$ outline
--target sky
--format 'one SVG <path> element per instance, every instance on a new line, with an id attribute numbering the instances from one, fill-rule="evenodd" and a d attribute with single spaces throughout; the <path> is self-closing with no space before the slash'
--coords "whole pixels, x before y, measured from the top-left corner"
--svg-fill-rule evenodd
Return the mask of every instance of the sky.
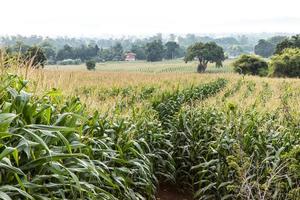
<path id="1" fill-rule="evenodd" d="M 26 35 L 61 36 L 89 37 L 108 36 L 141 35 L 149 35 L 159 33 L 167 34 L 172 33 L 180 34 L 193 33 L 242 33 L 279 32 L 300 33 L 300 0 L 1 0 L 0 14 L 1 22 L 0 35 L 13 35 L 17 34 Z"/>

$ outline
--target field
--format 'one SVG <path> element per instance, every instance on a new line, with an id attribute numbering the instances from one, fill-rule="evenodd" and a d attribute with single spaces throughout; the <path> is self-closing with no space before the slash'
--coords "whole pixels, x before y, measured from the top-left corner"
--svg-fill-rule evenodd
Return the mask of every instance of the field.
<path id="1" fill-rule="evenodd" d="M 96 71 L 115 72 L 136 72 L 155 73 L 178 72 L 196 72 L 195 66 L 197 66 L 197 62 L 186 63 L 182 60 L 173 60 L 157 62 L 147 62 L 143 61 L 127 62 L 113 62 L 97 63 L 96 67 Z M 86 70 L 85 63 L 80 65 L 50 65 L 46 66 L 46 69 L 56 70 L 60 69 L 67 70 Z M 227 72 L 231 72 L 232 70 L 231 64 L 234 60 L 225 60 L 223 68 L 216 68 L 213 64 L 209 64 L 208 73 Z"/>
<path id="2" fill-rule="evenodd" d="M 300 125 L 300 79 L 263 78 L 251 76 L 241 76 L 232 72 L 231 61 L 226 61 L 225 67 L 220 69 L 210 66 L 209 73 L 200 74 L 194 73 L 196 63 L 186 64 L 178 60 L 169 62 L 147 63 L 143 62 L 98 64 L 96 71 L 90 72 L 85 70 L 85 66 L 48 66 L 43 70 L 31 70 L 17 69 L 11 72 L 1 67 L 0 106 L 0 137 L 1 141 L 0 168 L 0 198 L 5 199 L 120 199 L 130 200 L 157 199 L 164 200 L 203 199 L 300 199 L 300 193 Z"/>

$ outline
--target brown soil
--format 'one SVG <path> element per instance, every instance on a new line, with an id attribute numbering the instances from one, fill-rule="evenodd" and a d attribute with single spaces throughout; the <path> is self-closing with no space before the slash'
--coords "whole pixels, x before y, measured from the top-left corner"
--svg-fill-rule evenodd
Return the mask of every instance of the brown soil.
<path id="1" fill-rule="evenodd" d="M 191 200 L 193 199 L 191 194 L 181 192 L 176 186 L 170 185 L 160 185 L 159 188 L 156 198 L 158 200 Z"/>

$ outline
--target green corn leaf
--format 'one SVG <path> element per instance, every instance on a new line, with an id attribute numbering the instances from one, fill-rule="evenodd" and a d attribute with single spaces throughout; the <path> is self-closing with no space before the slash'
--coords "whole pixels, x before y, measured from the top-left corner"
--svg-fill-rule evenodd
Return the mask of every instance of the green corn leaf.
<path id="1" fill-rule="evenodd" d="M 7 194 L 1 191 L 0 192 L 0 198 L 3 200 L 12 200 Z"/>
<path id="2" fill-rule="evenodd" d="M 0 113 L 0 132 L 8 132 L 8 128 L 11 123 L 16 117 L 18 115 L 11 113 Z"/>

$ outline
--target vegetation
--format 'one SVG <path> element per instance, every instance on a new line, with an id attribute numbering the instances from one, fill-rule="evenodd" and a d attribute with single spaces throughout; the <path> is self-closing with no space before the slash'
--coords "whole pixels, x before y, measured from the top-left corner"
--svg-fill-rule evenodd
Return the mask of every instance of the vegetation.
<path id="1" fill-rule="evenodd" d="M 146 60 L 147 56 L 146 57 L 145 47 L 144 45 L 138 46 L 140 45 L 132 45 L 131 49 L 130 50 L 131 52 L 136 54 L 136 59 L 141 60 Z"/>
<path id="2" fill-rule="evenodd" d="M 141 75 L 139 81 L 132 79 L 137 75 L 123 73 L 119 79 L 120 73 L 107 75 L 85 72 L 84 80 L 89 80 L 78 85 L 79 78 L 83 76 L 81 72 L 73 72 L 70 89 L 77 90 L 82 98 L 85 94 L 99 102 L 99 94 L 106 95 L 100 98 L 111 103 L 113 97 L 115 106 L 106 113 L 89 112 L 78 98 L 62 96 L 59 90 L 51 90 L 41 95 L 30 94 L 29 91 L 43 92 L 46 84 L 58 77 L 56 73 L 68 73 L 63 71 L 44 71 L 40 77 L 45 77 L 44 82 L 38 82 L 40 72 L 34 70 L 31 74 L 31 83 L 22 78 L 8 73 L 2 68 L 1 79 L 1 142 L 1 195 L 13 199 L 41 199 L 45 198 L 60 199 L 154 199 L 160 182 L 180 185 L 182 189 L 193 195 L 195 199 L 219 199 L 223 197 L 245 199 L 297 199 L 299 195 L 299 177 L 297 156 L 299 143 L 298 116 L 300 110 L 292 106 L 300 99 L 300 93 L 296 89 L 300 84 L 298 80 L 265 79 L 248 77 L 244 78 L 232 74 L 214 75 L 181 74 Z M 99 85 L 97 80 L 107 78 L 103 83 L 108 81 L 107 90 L 93 89 L 91 77 L 95 77 L 94 86 Z M 67 96 L 66 83 L 67 75 L 63 74 L 61 84 Z M 113 82 L 120 87 L 112 88 Z"/>
<path id="3" fill-rule="evenodd" d="M 299 126 L 299 117 L 300 81 L 295 79 L 273 79 L 245 76 L 229 73 L 201 74 L 191 73 L 169 73 L 180 71 L 199 62 L 198 71 L 204 72 L 209 65 L 221 66 L 225 58 L 223 48 L 212 42 L 195 44 L 188 48 L 185 61 L 195 61 L 190 64 L 182 65 L 182 61 L 170 60 L 166 62 L 147 63 L 139 62 L 135 66 L 129 62 L 127 71 L 164 72 L 162 73 L 134 73 L 122 72 L 117 68 L 113 69 L 119 72 L 90 72 L 59 70 L 48 70 L 30 69 L 30 63 L 1 51 L 0 76 L 0 199 L 116 199 L 154 200 L 163 184 L 178 188 L 195 199 L 300 199 Z M 273 76 L 284 76 L 297 77 L 300 73 L 300 53 L 298 48 L 289 48 L 271 58 L 270 67 Z M 258 56 L 244 55 L 233 63 L 234 70 L 242 74 L 267 75 L 268 63 Z M 154 61 L 180 49 L 173 41 L 164 46 L 159 39 L 146 45 L 146 56 Z M 124 51 L 122 44 L 115 44 L 110 50 L 116 62 L 108 63 L 110 69 L 119 62 Z M 96 68 L 96 60 L 86 58 L 86 66 L 90 71 Z M 97 69 L 104 67 L 99 62 Z M 29 46 L 24 53 L 31 51 Z M 65 50 L 72 49 L 66 46 Z"/>
<path id="4" fill-rule="evenodd" d="M 274 53 L 276 50 L 276 46 L 280 43 L 286 39 L 287 39 L 287 37 L 281 36 L 276 36 L 271 38 L 270 38 L 266 40 L 264 39 L 259 40 L 257 45 L 254 48 L 254 50 L 255 54 L 259 55 L 263 57 L 267 58 L 274 54 Z"/>
<path id="5" fill-rule="evenodd" d="M 178 52 L 180 47 L 176 42 L 170 41 L 165 44 L 166 48 L 166 53 L 165 51 L 166 57 L 165 55 L 166 59 L 173 59 L 178 57 L 178 53 L 180 52 Z"/>
<path id="6" fill-rule="evenodd" d="M 258 44 L 256 45 L 254 50 L 255 54 L 259 55 L 266 58 L 270 57 L 275 51 L 275 45 L 268 41 L 261 39 L 263 40 L 259 40 Z"/>
<path id="7" fill-rule="evenodd" d="M 251 55 L 242 55 L 233 63 L 234 69 L 234 71 L 239 73 L 242 74 L 255 75 L 266 76 L 268 73 L 268 63 L 260 57 Z"/>
<path id="8" fill-rule="evenodd" d="M 182 36 L 171 34 L 168 36 L 162 37 L 161 33 L 147 38 L 138 38 L 131 36 L 116 39 L 110 38 L 73 38 L 61 37 L 53 38 L 37 36 L 32 36 L 26 37 L 18 35 L 19 36 L 14 36 L 0 37 L 0 44 L 2 47 L 6 47 L 9 52 L 19 53 L 19 51 L 23 53 L 29 48 L 33 46 L 37 46 L 44 51 L 48 64 L 55 64 L 61 61 L 70 59 L 75 60 L 79 59 L 83 62 L 90 59 L 103 62 L 104 61 L 123 60 L 123 52 L 131 52 L 136 53 L 136 58 L 139 60 L 146 60 L 146 45 L 156 40 L 161 41 L 164 47 L 163 58 L 168 59 L 184 57 L 187 48 L 197 42 L 207 43 L 208 42 L 214 42 L 223 48 L 228 57 L 234 58 L 242 54 L 245 54 L 253 52 L 254 47 L 261 38 L 269 38 L 265 40 L 271 43 L 275 46 L 286 37 L 280 36 L 276 36 L 271 38 L 272 34 L 260 34 L 234 35 L 231 37 L 216 38 L 212 37 L 189 34 Z"/>
<path id="9" fill-rule="evenodd" d="M 46 56 L 44 52 L 41 48 L 35 46 L 28 48 L 28 50 L 24 53 L 25 60 L 30 60 L 32 66 L 36 68 L 43 67 L 44 67 L 45 64 L 47 60 Z"/>
<path id="10" fill-rule="evenodd" d="M 87 46 L 83 45 L 79 47 L 73 48 L 73 47 L 69 45 L 65 45 L 63 48 L 58 51 L 56 56 L 56 60 L 75 59 L 80 59 L 83 61 L 94 58 L 98 55 L 99 49 L 100 48 L 96 45 L 89 45 Z"/>
<path id="11" fill-rule="evenodd" d="M 286 38 L 286 39 L 279 43 L 278 44 L 276 47 L 276 52 L 274 53 L 279 54 L 281 53 L 285 50 L 283 49 L 290 48 L 300 48 L 300 35 L 295 35 L 290 38 Z"/>
<path id="12" fill-rule="evenodd" d="M 184 62 L 192 61 L 196 58 L 199 62 L 197 69 L 197 72 L 201 73 L 205 71 L 207 67 L 209 62 L 212 63 L 216 63 L 217 68 L 222 66 L 222 62 L 225 60 L 225 56 L 222 47 L 218 46 L 215 42 L 205 43 L 205 44 L 200 42 L 195 44 L 191 46 L 187 49 L 187 53 L 184 59 L 186 61 Z"/>
<path id="13" fill-rule="evenodd" d="M 163 59 L 164 53 L 164 47 L 161 40 L 155 40 L 155 41 L 148 43 L 147 43 L 145 51 L 146 53 L 147 61 L 151 61 L 152 62 L 157 61 L 161 61 Z"/>
<path id="14" fill-rule="evenodd" d="M 96 62 L 93 60 L 89 60 L 86 62 L 86 66 L 88 70 L 95 70 L 96 66 Z"/>
<path id="15" fill-rule="evenodd" d="M 298 48 L 293 49 L 289 48 L 283 50 L 280 55 L 275 55 L 271 58 L 270 67 L 270 72 L 272 76 L 283 77 L 300 77 L 300 49 Z"/>

